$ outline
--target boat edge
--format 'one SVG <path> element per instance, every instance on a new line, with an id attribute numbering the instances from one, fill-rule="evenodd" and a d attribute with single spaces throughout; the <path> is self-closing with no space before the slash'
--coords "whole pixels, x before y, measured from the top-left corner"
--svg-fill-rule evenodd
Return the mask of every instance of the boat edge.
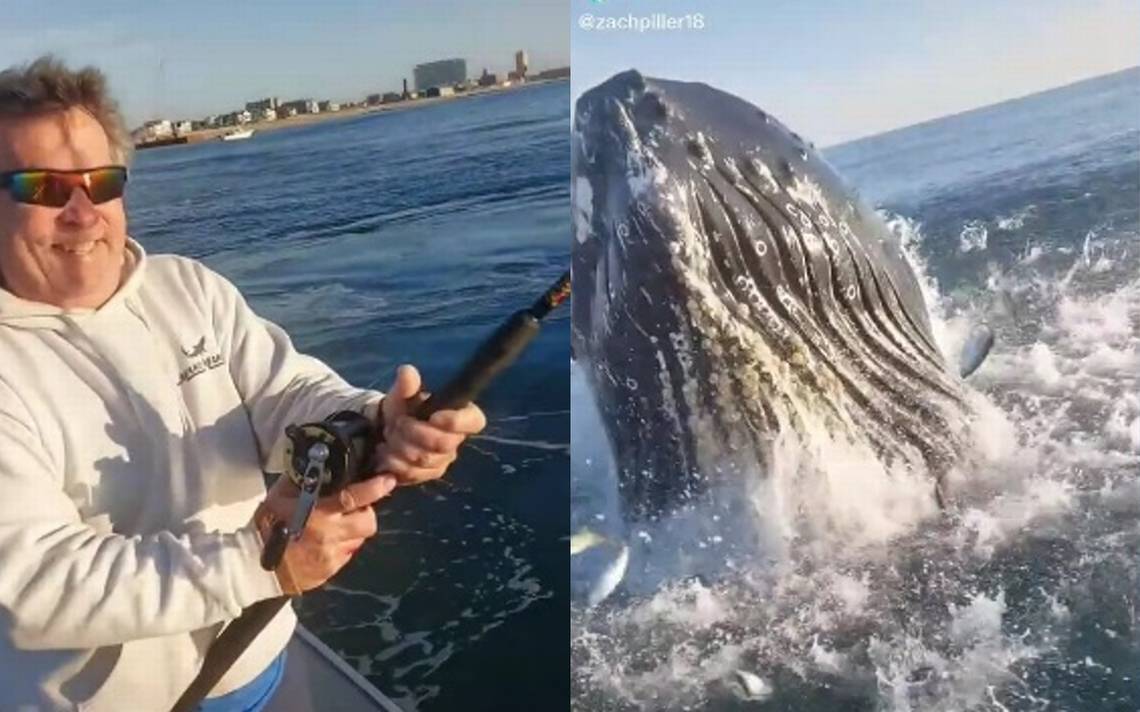
<path id="1" fill-rule="evenodd" d="M 378 704 L 379 708 L 385 712 L 405 712 L 398 705 L 376 688 L 362 675 L 351 667 L 329 647 L 298 622 L 294 633 L 294 637 L 310 647 L 319 655 L 332 665 L 335 670 L 345 677 L 355 686 Z"/>

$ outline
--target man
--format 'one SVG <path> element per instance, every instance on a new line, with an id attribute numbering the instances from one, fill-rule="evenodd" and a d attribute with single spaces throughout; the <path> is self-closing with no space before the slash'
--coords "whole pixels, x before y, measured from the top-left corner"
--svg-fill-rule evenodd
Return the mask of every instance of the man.
<path id="1" fill-rule="evenodd" d="M 97 69 L 72 72 L 52 58 L 0 73 L 0 668 L 0 709 L 166 710 L 196 675 L 206 650 L 224 624 L 255 601 L 318 587 L 336 573 L 378 528 L 372 506 L 395 487 L 441 476 L 463 439 L 486 424 L 478 407 L 438 413 L 426 424 L 407 414 L 421 384 L 414 368 L 402 367 L 388 396 L 352 388 L 321 362 L 295 352 L 285 332 L 255 316 L 233 285 L 198 262 L 174 256 L 152 256 L 127 236 L 122 195 L 129 144 L 118 112 Z M 277 573 L 263 571 L 258 561 L 269 526 L 291 514 L 294 494 L 280 481 L 267 494 L 262 479 L 286 427 L 351 409 L 382 420 L 384 437 L 376 455 L 378 475 L 319 502 L 301 539 L 289 545 Z M 243 709 L 272 692 L 296 618 L 287 605 L 210 694 L 208 709 Z"/>

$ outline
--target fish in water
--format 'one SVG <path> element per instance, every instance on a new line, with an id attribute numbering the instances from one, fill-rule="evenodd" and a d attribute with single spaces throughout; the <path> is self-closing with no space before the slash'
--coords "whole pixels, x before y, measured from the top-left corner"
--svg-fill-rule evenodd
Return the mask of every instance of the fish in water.
<path id="1" fill-rule="evenodd" d="M 629 562 L 629 549 L 626 544 L 605 537 L 584 527 L 570 538 L 570 551 L 572 558 L 571 567 L 578 575 L 573 577 L 576 582 L 575 597 L 584 600 L 587 606 L 595 606 L 610 596 L 624 578 Z"/>
<path id="2" fill-rule="evenodd" d="M 959 373 L 961 378 L 966 378 L 977 370 L 990 352 L 995 340 L 993 331 L 987 324 L 981 323 L 973 327 L 963 346 L 959 364 Z"/>
<path id="3" fill-rule="evenodd" d="M 589 529 L 584 528 L 570 537 L 570 552 L 571 556 L 577 555 L 606 541 L 605 537 Z"/>
<path id="4" fill-rule="evenodd" d="M 733 671 L 729 683 L 730 688 L 741 698 L 745 700 L 764 700 L 772 696 L 772 688 L 764 679 L 755 674 L 748 671 L 738 669 Z"/>
<path id="5" fill-rule="evenodd" d="M 997 294 L 997 307 L 993 310 L 998 314 L 1007 318 L 1012 322 L 1014 326 L 1018 326 L 1020 321 L 1019 311 L 1013 296 L 1010 290 L 1003 288 Z"/>
<path id="6" fill-rule="evenodd" d="M 861 447 L 881 462 L 930 472 L 932 494 L 941 501 L 941 478 L 962 456 L 971 413 L 964 385 L 937 348 L 919 283 L 895 236 L 809 144 L 770 115 L 739 98 L 706 85 L 649 78 L 629 70 L 584 93 L 575 105 L 571 181 L 574 207 L 572 353 L 586 373 L 614 454 L 623 512 L 628 519 L 656 518 L 704 493 L 716 478 L 734 476 L 723 460 L 756 462 L 763 473 L 778 434 L 791 430 L 806 444 L 819 431 Z"/>

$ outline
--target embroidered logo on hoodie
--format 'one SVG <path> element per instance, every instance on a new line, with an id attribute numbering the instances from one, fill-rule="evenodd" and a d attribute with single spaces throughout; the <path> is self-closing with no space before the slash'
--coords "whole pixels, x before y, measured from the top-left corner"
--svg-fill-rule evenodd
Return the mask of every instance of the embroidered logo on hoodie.
<path id="1" fill-rule="evenodd" d="M 207 338 L 204 335 L 194 346 L 189 349 L 182 347 L 180 347 L 184 355 L 188 358 L 194 358 L 203 355 L 206 347 L 205 343 Z"/>
<path id="2" fill-rule="evenodd" d="M 188 359 L 201 358 L 191 362 L 189 366 L 182 370 L 179 375 L 178 385 L 180 386 L 195 377 L 210 370 L 216 369 L 224 364 L 225 360 L 220 353 L 206 354 L 206 338 L 204 335 L 197 343 L 188 348 L 180 347 L 181 351 Z"/>

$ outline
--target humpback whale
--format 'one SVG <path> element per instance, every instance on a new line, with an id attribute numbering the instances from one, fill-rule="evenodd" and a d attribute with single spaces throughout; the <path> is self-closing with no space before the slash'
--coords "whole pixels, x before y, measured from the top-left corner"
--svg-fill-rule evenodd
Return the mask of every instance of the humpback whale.
<path id="1" fill-rule="evenodd" d="M 746 462 L 762 473 L 771 460 L 774 441 L 785 432 L 808 444 L 820 433 L 862 449 L 887 468 L 917 468 L 929 474 L 931 496 L 941 502 L 944 476 L 963 455 L 971 412 L 964 385 L 937 348 L 920 284 L 895 235 L 808 142 L 753 104 L 704 84 L 654 79 L 628 70 L 583 93 L 575 105 L 572 157 L 572 355 L 586 373 L 614 454 L 623 512 L 631 518 L 655 518 L 701 495 L 719 478 L 736 476 L 732 463 Z"/>

